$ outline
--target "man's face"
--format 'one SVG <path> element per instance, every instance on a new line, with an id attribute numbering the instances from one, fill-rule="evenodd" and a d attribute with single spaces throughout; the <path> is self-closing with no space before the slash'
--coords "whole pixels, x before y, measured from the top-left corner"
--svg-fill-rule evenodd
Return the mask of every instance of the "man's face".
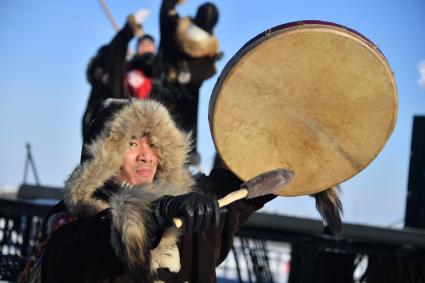
<path id="1" fill-rule="evenodd" d="M 138 46 L 137 49 L 137 54 L 140 55 L 147 53 L 155 53 L 156 51 L 155 45 L 151 40 L 147 39 L 141 41 Z"/>
<path id="2" fill-rule="evenodd" d="M 133 185 L 151 184 L 156 173 L 158 165 L 158 157 L 151 147 L 149 138 L 135 138 L 130 141 L 127 150 L 124 157 L 124 161 L 123 165 L 121 169 L 120 175 L 123 180 Z"/>

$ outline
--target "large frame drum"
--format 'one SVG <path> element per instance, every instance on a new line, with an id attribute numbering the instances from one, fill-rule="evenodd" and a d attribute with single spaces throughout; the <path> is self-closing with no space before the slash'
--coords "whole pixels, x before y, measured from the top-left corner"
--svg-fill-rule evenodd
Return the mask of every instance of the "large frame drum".
<path id="1" fill-rule="evenodd" d="M 278 193 L 283 196 L 292 196 L 316 193 L 347 180 L 365 168 L 379 153 L 387 141 L 394 128 L 397 114 L 397 93 L 393 74 L 385 57 L 373 43 L 355 31 L 333 23 L 316 21 L 303 21 L 278 26 L 262 33 L 243 46 L 224 68 L 214 87 L 209 106 L 209 121 L 215 147 L 227 166 L 242 179 L 246 180 L 266 171 L 282 167 L 294 170 L 295 176 L 291 183 Z"/>

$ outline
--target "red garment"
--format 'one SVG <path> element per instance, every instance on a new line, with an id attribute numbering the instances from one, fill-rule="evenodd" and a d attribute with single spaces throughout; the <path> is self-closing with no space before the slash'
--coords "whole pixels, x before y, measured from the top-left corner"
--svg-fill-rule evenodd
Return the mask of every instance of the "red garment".
<path id="1" fill-rule="evenodd" d="M 149 95 L 152 89 L 152 79 L 149 78 L 145 76 L 145 75 L 142 70 L 136 69 L 134 69 L 129 71 L 125 74 L 125 78 L 129 91 L 131 94 L 133 96 L 143 100 L 144 99 L 148 98 Z"/>

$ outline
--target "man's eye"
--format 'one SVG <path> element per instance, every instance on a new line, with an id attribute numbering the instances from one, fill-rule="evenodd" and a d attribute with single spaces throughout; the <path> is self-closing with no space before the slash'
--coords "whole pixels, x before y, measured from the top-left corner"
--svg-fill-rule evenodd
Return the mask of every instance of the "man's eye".
<path id="1" fill-rule="evenodd" d="M 130 147 L 136 147 L 137 145 L 137 143 L 135 142 L 131 142 L 129 143 Z"/>

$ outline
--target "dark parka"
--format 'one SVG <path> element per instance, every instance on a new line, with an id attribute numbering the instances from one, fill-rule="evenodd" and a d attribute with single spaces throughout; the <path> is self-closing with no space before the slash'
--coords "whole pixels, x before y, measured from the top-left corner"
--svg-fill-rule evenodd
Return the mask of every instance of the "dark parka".
<path id="1" fill-rule="evenodd" d="M 114 114 L 106 122 L 100 131 L 85 146 L 82 162 L 73 172 L 66 183 L 65 209 L 78 219 L 51 232 L 42 261 L 41 282 L 154 282 L 216 282 L 215 268 L 225 259 L 232 245 L 234 234 L 250 215 L 274 196 L 268 196 L 251 200 L 240 200 L 230 205 L 227 212 L 223 215 L 219 228 L 210 227 L 205 231 L 184 236 L 177 228 L 169 227 L 162 231 L 154 230 L 150 209 L 151 203 L 163 195 L 178 195 L 193 191 L 200 191 L 220 197 L 239 187 L 241 181 L 228 170 L 214 170 L 209 176 L 201 175 L 194 178 L 190 175 L 185 166 L 190 148 L 190 137 L 177 128 L 165 107 L 151 100 L 133 100 L 129 102 L 114 102 L 108 106 Z M 132 136 L 148 136 L 159 157 L 158 169 L 152 184 L 130 188 L 117 185 L 110 181 L 122 165 L 124 153 Z M 59 206 L 47 217 L 47 222 L 59 213 L 63 213 Z M 117 281 L 104 281 L 113 278 Z"/>

